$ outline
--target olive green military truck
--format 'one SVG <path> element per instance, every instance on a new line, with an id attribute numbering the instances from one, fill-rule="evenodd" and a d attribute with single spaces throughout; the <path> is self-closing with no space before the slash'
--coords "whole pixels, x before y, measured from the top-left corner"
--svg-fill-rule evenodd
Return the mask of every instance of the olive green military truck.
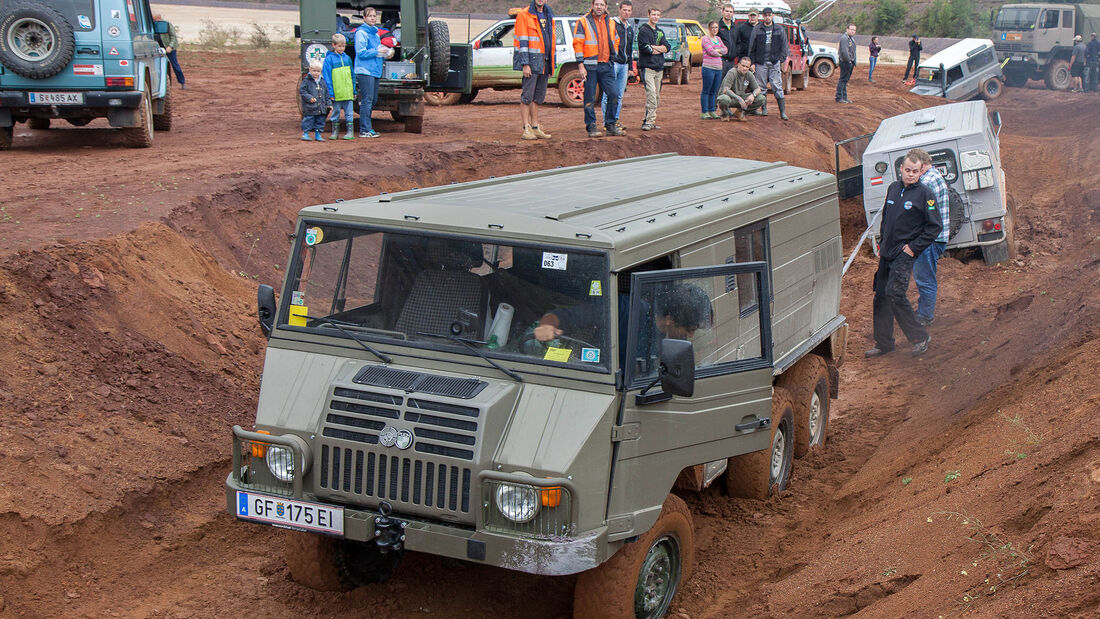
<path id="1" fill-rule="evenodd" d="M 693 518 L 680 495 L 718 483 L 735 495 L 762 498 L 787 487 L 795 457 L 824 444 L 847 336 L 847 321 L 839 312 L 842 249 L 835 177 L 779 163 L 666 154 L 556 169 L 313 206 L 301 210 L 279 304 L 270 285 L 259 287 L 260 323 L 269 338 L 254 429 L 233 428 L 233 466 L 225 483 L 227 507 L 238 519 L 290 529 L 286 554 L 292 578 L 317 589 L 345 589 L 387 579 L 406 549 L 538 574 L 576 574 L 575 615 L 587 617 L 661 617 L 693 569 Z"/>
<path id="2" fill-rule="evenodd" d="M 998 10 L 992 21 L 993 39 L 998 58 L 1003 64 L 1003 73 L 1008 87 L 1025 87 L 1029 80 L 1043 80 L 1047 88 L 1054 90 L 1068 90 L 1071 83 L 1071 58 L 1075 35 L 1081 35 L 1087 42 L 1092 32 L 1100 31 L 1100 5 L 1081 3 L 1075 4 L 1027 3 L 1023 4 L 1005 4 Z"/>

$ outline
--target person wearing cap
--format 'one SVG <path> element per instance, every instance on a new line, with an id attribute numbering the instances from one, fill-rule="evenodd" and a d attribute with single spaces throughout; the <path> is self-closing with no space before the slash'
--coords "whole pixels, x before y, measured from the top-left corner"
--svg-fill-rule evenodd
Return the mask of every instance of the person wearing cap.
<path id="1" fill-rule="evenodd" d="M 920 59 L 920 55 L 923 47 L 918 34 L 913 34 L 909 43 L 909 55 L 904 76 L 902 81 L 906 83 L 909 79 L 910 70 L 912 70 L 914 78 L 916 77 Z"/>
<path id="2" fill-rule="evenodd" d="M 785 28 L 781 25 L 774 22 L 772 8 L 765 8 L 761 11 L 762 19 L 753 29 L 747 55 L 755 66 L 755 73 L 759 87 L 765 90 L 770 81 L 777 102 L 782 120 L 789 120 L 786 110 L 782 75 L 781 70 L 785 63 L 789 54 L 789 46 Z M 767 115 L 766 102 L 760 115 Z"/>
<path id="3" fill-rule="evenodd" d="M 1091 92 L 1097 92 L 1098 86 L 1098 82 L 1100 82 L 1100 41 L 1097 40 L 1097 32 L 1091 33 L 1091 40 L 1086 46 L 1085 52 L 1086 68 L 1085 90 Z"/>
<path id="4" fill-rule="evenodd" d="M 738 60 L 742 57 L 747 57 L 753 31 L 758 22 L 758 17 L 755 11 L 750 11 L 747 22 L 741 22 L 737 27 L 737 31 L 735 36 L 736 60 Z"/>
<path id="5" fill-rule="evenodd" d="M 1085 46 L 1081 35 L 1074 35 L 1070 70 L 1071 80 L 1072 92 L 1083 92 L 1083 81 L 1085 61 Z"/>

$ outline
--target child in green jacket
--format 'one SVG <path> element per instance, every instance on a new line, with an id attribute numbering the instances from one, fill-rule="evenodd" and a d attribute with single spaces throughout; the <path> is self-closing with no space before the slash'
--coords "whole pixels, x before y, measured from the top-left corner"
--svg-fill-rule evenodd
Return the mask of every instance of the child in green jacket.
<path id="1" fill-rule="evenodd" d="M 330 120 L 332 124 L 332 133 L 329 139 L 337 139 L 339 131 L 339 118 L 342 110 L 348 130 L 343 139 L 348 140 L 354 139 L 354 111 L 355 85 L 352 73 L 352 61 L 348 55 L 344 53 L 346 46 L 346 39 L 344 35 L 338 33 L 333 35 L 332 40 L 333 50 L 326 54 L 323 64 L 323 76 L 328 92 L 332 107 Z"/>

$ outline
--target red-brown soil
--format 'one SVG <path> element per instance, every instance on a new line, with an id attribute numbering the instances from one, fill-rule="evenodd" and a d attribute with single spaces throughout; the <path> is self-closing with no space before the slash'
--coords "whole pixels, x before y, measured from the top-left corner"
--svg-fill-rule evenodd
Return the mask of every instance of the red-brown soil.
<path id="1" fill-rule="evenodd" d="M 834 105 L 832 79 L 790 96 L 789 124 L 774 115 L 742 124 L 698 121 L 698 84 L 665 88 L 658 132 L 639 132 L 643 93 L 632 85 L 623 111 L 629 137 L 586 140 L 579 111 L 548 104 L 540 113 L 553 141 L 519 142 L 516 93 L 482 93 L 473 105 L 429 109 L 423 135 L 405 134 L 390 120 L 377 120 L 383 140 L 301 143 L 294 111 L 295 53 L 187 53 L 190 89 L 176 92 L 176 125 L 148 150 L 126 150 L 109 128 L 16 130 L 15 150 L 0 154 L 0 314 L 0 616 L 164 616 L 569 617 L 574 578 L 546 578 L 410 553 L 391 582 L 342 594 L 312 592 L 287 579 L 280 530 L 237 522 L 226 513 L 222 484 L 229 467 L 230 426 L 251 423 L 265 343 L 255 322 L 255 284 L 279 282 L 295 212 L 304 205 L 414 187 L 664 151 L 777 160 L 832 172 L 832 141 L 872 131 L 883 117 L 937 103 L 904 92 L 896 67 L 882 67 L 878 89 L 857 77 L 850 87 L 854 106 Z M 860 353 L 869 346 L 872 258 L 864 251 L 846 277 L 842 305 L 852 333 L 826 449 L 796 461 L 791 490 L 764 502 L 728 498 L 717 489 L 685 497 L 695 515 L 697 567 L 671 612 L 682 617 L 1094 616 L 1100 606 L 1100 310 L 1100 105 L 1082 95 L 1010 88 L 992 107 L 1003 116 L 1002 151 L 1011 196 L 1017 206 L 1018 260 L 998 267 L 946 257 L 940 264 L 940 301 L 930 354 L 916 361 L 903 353 L 867 362 Z M 845 244 L 849 249 L 864 226 L 860 201 L 842 203 Z"/>

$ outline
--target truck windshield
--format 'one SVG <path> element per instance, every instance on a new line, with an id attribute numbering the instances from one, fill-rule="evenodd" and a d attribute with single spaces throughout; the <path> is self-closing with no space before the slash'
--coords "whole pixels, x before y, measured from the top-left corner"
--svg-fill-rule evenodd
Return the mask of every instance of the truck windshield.
<path id="1" fill-rule="evenodd" d="M 478 239 L 392 232 L 369 228 L 307 221 L 299 228 L 279 315 L 280 327 L 304 329 L 336 338 L 347 338 L 351 332 L 359 339 L 390 344 L 385 350 L 393 355 L 393 345 L 444 350 L 474 356 L 471 346 L 488 357 L 609 372 L 610 325 L 607 254 L 567 247 L 511 244 L 494 239 Z M 552 313 L 558 326 L 546 337 L 534 332 L 541 318 Z"/>
<path id="2" fill-rule="evenodd" d="M 1003 7 L 998 11 L 995 21 L 994 28 L 1001 30 L 1028 30 L 1033 29 L 1039 12 L 1039 8 L 1019 7 Z"/>

